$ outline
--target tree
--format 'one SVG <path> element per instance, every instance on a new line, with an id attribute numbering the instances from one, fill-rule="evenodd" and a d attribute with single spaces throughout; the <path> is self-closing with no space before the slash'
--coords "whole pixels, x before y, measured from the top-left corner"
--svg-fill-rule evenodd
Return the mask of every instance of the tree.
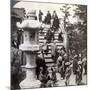
<path id="1" fill-rule="evenodd" d="M 63 20 L 64 22 L 64 28 L 66 32 L 68 35 L 67 34 L 68 38 L 68 45 L 67 43 L 68 47 L 67 45 L 68 50 L 67 51 L 68 55 L 71 55 L 74 49 L 77 55 L 82 54 L 82 52 L 86 53 L 87 45 L 87 6 L 83 5 L 74 5 L 74 6 L 78 7 L 73 10 L 75 13 L 73 17 L 73 18 L 77 18 L 77 22 L 72 24 L 70 23 L 69 18 L 70 14 L 69 9 L 71 8 L 70 5 L 66 4 L 60 9 L 64 14 Z"/>
<path id="2" fill-rule="evenodd" d="M 69 11 L 70 7 L 68 4 L 66 4 L 61 7 L 63 8 L 60 8 L 60 11 L 63 12 L 64 16 L 63 18 L 64 26 L 65 31 L 68 24 L 69 24 L 68 20 L 70 20 L 68 18 L 70 15 Z"/>
<path id="3" fill-rule="evenodd" d="M 78 45 L 79 49 L 78 47 L 78 52 L 81 52 L 81 55 L 84 50 L 86 51 L 83 53 L 86 53 L 87 47 L 87 6 L 85 5 L 75 5 L 78 7 L 74 10 L 75 12 L 74 18 L 75 17 L 76 18 L 77 16 L 78 20 L 78 21 L 76 25 L 76 29 L 78 30 L 77 36 L 78 38 L 77 37 L 78 40 L 79 45 L 78 43 Z"/>
<path id="4" fill-rule="evenodd" d="M 61 7 L 63 8 L 60 8 L 61 12 L 63 12 L 64 16 L 63 19 L 63 23 L 64 31 L 66 32 L 67 36 L 67 48 L 66 49 L 68 57 L 67 57 L 69 61 L 69 40 L 68 35 L 69 31 L 69 27 L 71 24 L 69 20 L 70 13 L 69 10 L 71 8 L 69 4 L 66 4 Z"/>

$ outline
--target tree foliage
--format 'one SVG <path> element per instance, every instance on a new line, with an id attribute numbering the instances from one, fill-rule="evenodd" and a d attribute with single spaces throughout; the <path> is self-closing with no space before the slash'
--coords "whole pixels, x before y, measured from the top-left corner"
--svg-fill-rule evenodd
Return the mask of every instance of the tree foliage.
<path id="1" fill-rule="evenodd" d="M 69 9 L 71 8 L 70 5 L 66 4 L 60 9 L 64 14 L 64 18 L 63 16 L 64 24 L 64 28 L 67 32 L 68 36 L 68 47 L 67 47 L 71 54 L 72 53 L 74 49 L 77 54 L 78 56 L 78 54 L 82 54 L 84 51 L 84 55 L 86 53 L 87 45 L 87 6 L 83 5 L 76 5 L 74 6 L 78 7 L 73 10 L 74 12 L 74 16 L 71 16 L 74 18 L 72 19 L 77 18 L 77 22 L 72 24 L 71 24 L 69 20 L 67 23 L 67 19 L 70 20 L 68 19 L 70 15 Z"/>

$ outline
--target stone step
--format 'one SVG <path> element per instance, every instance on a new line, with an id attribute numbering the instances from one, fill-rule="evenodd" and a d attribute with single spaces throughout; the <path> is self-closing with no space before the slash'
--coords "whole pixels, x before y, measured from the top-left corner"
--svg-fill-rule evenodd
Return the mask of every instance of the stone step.
<path id="1" fill-rule="evenodd" d="M 40 29 L 39 33 L 47 33 L 48 30 L 46 29 L 44 30 L 41 31 Z M 54 34 L 59 34 L 59 32 L 54 32 Z"/>
<path id="2" fill-rule="evenodd" d="M 51 47 L 49 47 L 48 52 L 48 54 L 51 54 Z M 63 47 L 59 45 L 58 47 L 57 45 L 57 50 L 59 50 Z M 41 52 L 38 52 L 39 55 Z M 44 52 L 44 54 L 45 54 L 45 53 Z"/>
<path id="3" fill-rule="evenodd" d="M 61 42 L 56 42 L 56 46 L 63 46 L 65 44 Z M 39 41 L 39 44 L 44 44 L 44 41 L 40 42 L 42 41 Z M 49 45 L 50 47 L 52 45 L 52 41 Z"/>
<path id="4" fill-rule="evenodd" d="M 47 58 L 51 58 L 51 53 L 47 54 L 48 55 L 44 54 L 44 57 Z"/>
<path id="5" fill-rule="evenodd" d="M 63 45 L 59 46 L 61 45 L 57 46 L 57 50 L 60 50 L 61 49 Z M 49 52 L 50 54 L 51 52 L 51 47 L 48 48 Z M 40 53 L 39 51 L 38 54 Z"/>
<path id="6" fill-rule="evenodd" d="M 54 63 L 51 57 L 51 46 L 53 42 L 48 44 L 49 48 L 49 51 L 47 55 L 44 53 L 45 60 L 46 64 L 48 67 L 52 67 L 54 64 Z M 44 38 L 45 37 L 47 32 L 49 28 L 49 26 L 47 25 L 45 25 L 45 29 L 43 30 L 41 31 L 43 32 L 39 31 L 39 43 L 42 44 L 46 41 Z M 58 38 L 59 32 L 55 32 L 54 35 L 55 40 L 58 51 L 64 44 L 62 41 L 58 41 Z M 40 54 L 40 52 L 37 53 Z"/>
<path id="7" fill-rule="evenodd" d="M 53 66 L 55 64 L 53 63 L 47 63 L 46 65 L 48 68 Z"/>
<path id="8" fill-rule="evenodd" d="M 46 58 L 48 59 L 45 59 L 46 64 L 47 64 L 50 63 L 48 64 L 53 63 L 53 60 L 50 58 Z"/>
<path id="9" fill-rule="evenodd" d="M 46 35 L 46 31 L 39 33 L 39 36 L 43 36 Z M 60 32 L 56 32 L 55 31 L 54 36 L 58 37 L 59 33 Z M 65 34 L 63 31 L 63 36 Z"/>
<path id="10" fill-rule="evenodd" d="M 51 55 L 50 57 L 43 57 L 47 60 L 48 59 L 51 59 Z"/>
<path id="11" fill-rule="evenodd" d="M 42 32 L 38 34 L 40 35 L 38 36 L 45 36 L 47 34 L 43 32 Z"/>
<path id="12" fill-rule="evenodd" d="M 40 40 L 44 40 L 46 38 L 44 36 L 40 36 L 39 39 Z M 55 36 L 54 39 L 57 40 L 58 40 L 58 36 Z"/>
<path id="13" fill-rule="evenodd" d="M 39 43 L 42 43 L 46 41 L 46 39 L 40 40 L 42 39 L 39 39 Z M 57 40 L 53 40 L 57 43 L 63 43 L 63 42 L 56 39 Z"/>
<path id="14" fill-rule="evenodd" d="M 39 33 L 43 33 L 41 32 L 45 33 L 49 30 L 46 28 L 42 30 L 39 30 Z M 53 33 L 57 34 L 60 33 L 58 32 L 60 31 L 57 31 Z"/>

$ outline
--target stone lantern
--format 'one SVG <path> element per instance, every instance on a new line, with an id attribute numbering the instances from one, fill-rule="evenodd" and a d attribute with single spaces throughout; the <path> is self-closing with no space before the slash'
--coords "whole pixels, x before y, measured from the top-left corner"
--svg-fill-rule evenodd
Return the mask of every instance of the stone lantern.
<path id="1" fill-rule="evenodd" d="M 23 89 L 26 88 L 24 89 L 31 88 L 35 88 L 40 87 L 40 83 L 41 84 L 39 80 L 37 80 L 35 72 L 36 68 L 36 52 L 39 51 L 38 38 L 39 34 L 38 36 L 38 32 L 41 28 L 41 23 L 39 21 L 35 20 L 36 18 L 36 11 L 33 10 L 29 12 L 29 17 L 26 19 L 21 22 L 23 23 L 19 23 L 18 21 L 17 26 L 17 27 L 23 29 L 24 33 L 23 31 L 23 39 L 24 37 L 23 42 L 24 43 L 20 45 L 19 48 L 20 49 L 24 52 L 25 52 L 26 58 L 26 65 L 22 67 L 25 68 L 26 74 L 26 78 L 20 83 L 20 87 Z"/>

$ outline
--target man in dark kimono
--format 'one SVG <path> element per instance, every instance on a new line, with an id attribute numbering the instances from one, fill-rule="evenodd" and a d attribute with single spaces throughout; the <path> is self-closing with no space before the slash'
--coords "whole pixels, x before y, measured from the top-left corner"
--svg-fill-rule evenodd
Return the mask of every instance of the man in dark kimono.
<path id="1" fill-rule="evenodd" d="M 48 12 L 46 18 L 46 22 L 47 24 L 51 24 L 51 15 L 49 11 Z"/>
<path id="2" fill-rule="evenodd" d="M 42 14 L 41 10 L 39 10 L 39 16 L 38 14 L 39 18 L 39 21 L 42 22 L 42 18 L 43 12 Z"/>
<path id="3" fill-rule="evenodd" d="M 53 25 L 54 33 L 57 29 L 58 31 L 59 25 L 59 21 L 58 16 L 56 16 L 53 21 Z"/>
<path id="4" fill-rule="evenodd" d="M 46 36 L 47 43 L 51 43 L 51 40 L 54 39 L 54 34 L 51 30 L 51 28 L 47 31 Z"/>
<path id="5" fill-rule="evenodd" d="M 59 27 L 59 21 L 56 11 L 54 11 L 52 17 L 53 21 L 53 25 L 52 26 L 54 30 L 54 33 Z"/>

